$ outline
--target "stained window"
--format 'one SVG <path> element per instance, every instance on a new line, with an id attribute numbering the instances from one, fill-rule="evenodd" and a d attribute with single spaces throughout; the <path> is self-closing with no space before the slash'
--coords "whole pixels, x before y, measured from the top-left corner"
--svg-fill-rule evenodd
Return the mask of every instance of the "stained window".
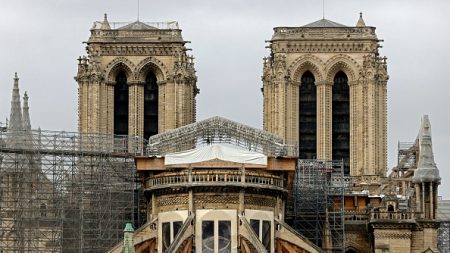
<path id="1" fill-rule="evenodd" d="M 114 134 L 119 135 L 128 135 L 128 103 L 129 99 L 128 88 L 127 77 L 125 73 L 122 71 L 117 74 L 116 78 L 116 82 L 114 88 Z"/>
<path id="2" fill-rule="evenodd" d="M 345 73 L 340 70 L 335 76 L 332 91 L 332 160 L 343 160 L 344 164 L 344 174 L 348 176 L 350 168 L 350 130 L 349 126 L 350 122 L 349 97 L 349 90 L 348 79 Z"/>
<path id="3" fill-rule="evenodd" d="M 219 235 L 218 239 L 219 251 L 221 253 L 231 253 L 231 221 L 219 221 L 218 224 L 218 229 Z"/>
<path id="4" fill-rule="evenodd" d="M 310 71 L 307 71 L 302 75 L 299 90 L 299 159 L 315 159 L 316 157 L 316 90 L 315 79 L 313 75 Z"/>
<path id="5" fill-rule="evenodd" d="M 214 251 L 214 221 L 210 220 L 212 221 L 203 221 L 202 224 L 202 252 L 205 253 L 213 253 Z"/>
<path id="6" fill-rule="evenodd" d="M 170 246 L 180 231 L 183 223 L 182 221 L 174 221 L 172 222 L 163 222 L 162 225 L 162 251 L 165 252 Z"/>
<path id="7" fill-rule="evenodd" d="M 271 244 L 271 222 L 269 221 L 263 220 L 262 223 L 262 230 L 261 241 L 262 243 L 268 251 L 269 252 L 270 252 Z"/>
<path id="8" fill-rule="evenodd" d="M 250 219 L 250 225 L 257 236 L 269 253 L 271 249 L 271 231 L 272 233 L 271 225 L 271 221 L 267 220 Z"/>
<path id="9" fill-rule="evenodd" d="M 180 221 L 175 221 L 177 222 L 173 222 L 173 238 L 175 238 L 178 234 L 181 228 L 182 224 L 182 222 Z"/>
<path id="10" fill-rule="evenodd" d="M 170 247 L 171 239 L 170 226 L 170 222 L 163 222 L 162 225 L 162 251 L 164 252 Z"/>
<path id="11" fill-rule="evenodd" d="M 144 138 L 147 139 L 151 136 L 158 133 L 158 88 L 156 76 L 153 72 L 149 72 L 146 77 L 144 88 Z"/>

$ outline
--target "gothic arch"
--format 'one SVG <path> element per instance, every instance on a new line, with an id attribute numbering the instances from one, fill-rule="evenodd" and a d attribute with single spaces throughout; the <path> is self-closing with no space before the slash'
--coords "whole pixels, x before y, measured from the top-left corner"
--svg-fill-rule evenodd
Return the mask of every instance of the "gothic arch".
<path id="1" fill-rule="evenodd" d="M 311 54 L 307 54 L 297 58 L 290 66 L 289 68 L 289 72 L 293 74 L 291 80 L 296 83 L 300 85 L 300 79 L 303 74 L 307 71 L 309 71 L 314 75 L 316 83 L 320 82 L 324 80 L 323 77 L 324 76 L 322 70 L 324 66 L 323 62 L 317 57 Z"/>
<path id="2" fill-rule="evenodd" d="M 345 252 L 347 253 L 351 253 L 356 252 L 354 253 L 358 253 L 362 252 L 353 244 L 355 243 L 349 243 L 351 244 L 347 244 L 347 246 L 345 248 Z"/>
<path id="3" fill-rule="evenodd" d="M 166 81 L 169 74 L 168 70 L 165 65 L 161 61 L 154 57 L 149 57 L 142 60 L 135 68 L 135 72 L 134 70 L 135 75 L 134 79 L 141 81 L 145 81 L 146 75 L 147 74 L 149 70 L 153 71 L 157 78 L 158 82 L 165 81 Z"/>
<path id="4" fill-rule="evenodd" d="M 132 69 L 134 69 L 134 64 L 129 60 L 123 57 L 119 57 L 108 63 L 105 69 L 105 75 L 107 79 L 108 82 L 114 83 L 115 81 L 115 77 L 119 71 L 124 71 L 129 81 L 133 80 L 133 73 Z"/>
<path id="5" fill-rule="evenodd" d="M 347 55 L 341 54 L 339 54 L 329 59 L 326 63 L 326 79 L 327 83 L 333 83 L 334 78 L 336 74 L 340 71 L 343 71 L 347 76 L 349 80 L 349 82 L 353 82 L 358 80 L 358 73 L 360 73 L 360 68 L 358 64 L 354 59 Z"/>

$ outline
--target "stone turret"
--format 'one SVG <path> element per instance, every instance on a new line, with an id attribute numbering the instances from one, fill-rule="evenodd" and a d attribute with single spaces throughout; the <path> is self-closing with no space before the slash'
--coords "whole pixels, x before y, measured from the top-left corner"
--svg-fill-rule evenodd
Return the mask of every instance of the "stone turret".
<path id="1" fill-rule="evenodd" d="M 104 19 L 102 23 L 101 28 L 103 30 L 110 30 L 111 28 L 109 22 L 107 18 L 107 14 L 105 12 L 104 17 Z"/>
<path id="2" fill-rule="evenodd" d="M 363 19 L 362 12 L 360 12 L 360 16 L 357 22 L 356 27 L 364 27 L 366 26 L 364 21 Z"/>

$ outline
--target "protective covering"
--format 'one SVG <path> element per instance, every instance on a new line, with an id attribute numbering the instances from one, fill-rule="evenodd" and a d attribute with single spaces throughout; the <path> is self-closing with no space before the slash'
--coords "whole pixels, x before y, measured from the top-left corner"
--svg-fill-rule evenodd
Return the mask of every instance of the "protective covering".
<path id="1" fill-rule="evenodd" d="M 419 135 L 419 145 L 420 145 L 418 166 L 412 179 L 413 183 L 429 182 L 433 182 L 440 183 L 441 179 L 438 168 L 435 163 L 432 148 L 431 129 L 431 125 L 429 120 L 428 115 L 424 115 L 422 119 L 421 129 Z"/>
<path id="2" fill-rule="evenodd" d="M 192 164 L 216 159 L 244 164 L 267 165 L 267 156 L 259 153 L 244 150 L 235 148 L 221 144 L 214 144 L 205 146 L 195 149 L 181 152 L 166 154 L 165 159 L 165 165 Z"/>

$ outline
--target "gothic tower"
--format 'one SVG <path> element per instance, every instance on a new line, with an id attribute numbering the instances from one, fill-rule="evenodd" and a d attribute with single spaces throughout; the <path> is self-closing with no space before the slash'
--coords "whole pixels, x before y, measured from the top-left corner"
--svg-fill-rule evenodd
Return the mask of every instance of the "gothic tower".
<path id="1" fill-rule="evenodd" d="M 284 138 L 287 144 L 296 146 L 300 159 L 309 159 L 344 160 L 345 173 L 352 176 L 363 177 L 365 181 L 377 181 L 379 177 L 385 177 L 387 166 L 387 79 L 388 81 L 386 58 L 380 57 L 378 50 L 380 46 L 374 27 L 366 26 L 361 15 L 355 27 L 346 26 L 324 19 L 299 27 L 276 27 L 270 43 L 270 56 L 264 59 L 263 77 L 264 117 L 264 129 Z"/>
<path id="2" fill-rule="evenodd" d="M 187 55 L 185 46 L 188 42 L 183 39 L 177 22 L 157 23 L 145 23 L 138 21 L 131 23 L 109 23 L 106 14 L 103 22 L 95 22 L 89 39 L 86 43 L 87 55 L 79 58 L 78 71 L 76 78 L 79 88 L 79 132 L 84 133 L 97 133 L 139 136 L 147 139 L 152 135 L 182 126 L 194 122 L 196 115 L 195 97 L 198 92 L 194 65 L 192 56 Z"/>

